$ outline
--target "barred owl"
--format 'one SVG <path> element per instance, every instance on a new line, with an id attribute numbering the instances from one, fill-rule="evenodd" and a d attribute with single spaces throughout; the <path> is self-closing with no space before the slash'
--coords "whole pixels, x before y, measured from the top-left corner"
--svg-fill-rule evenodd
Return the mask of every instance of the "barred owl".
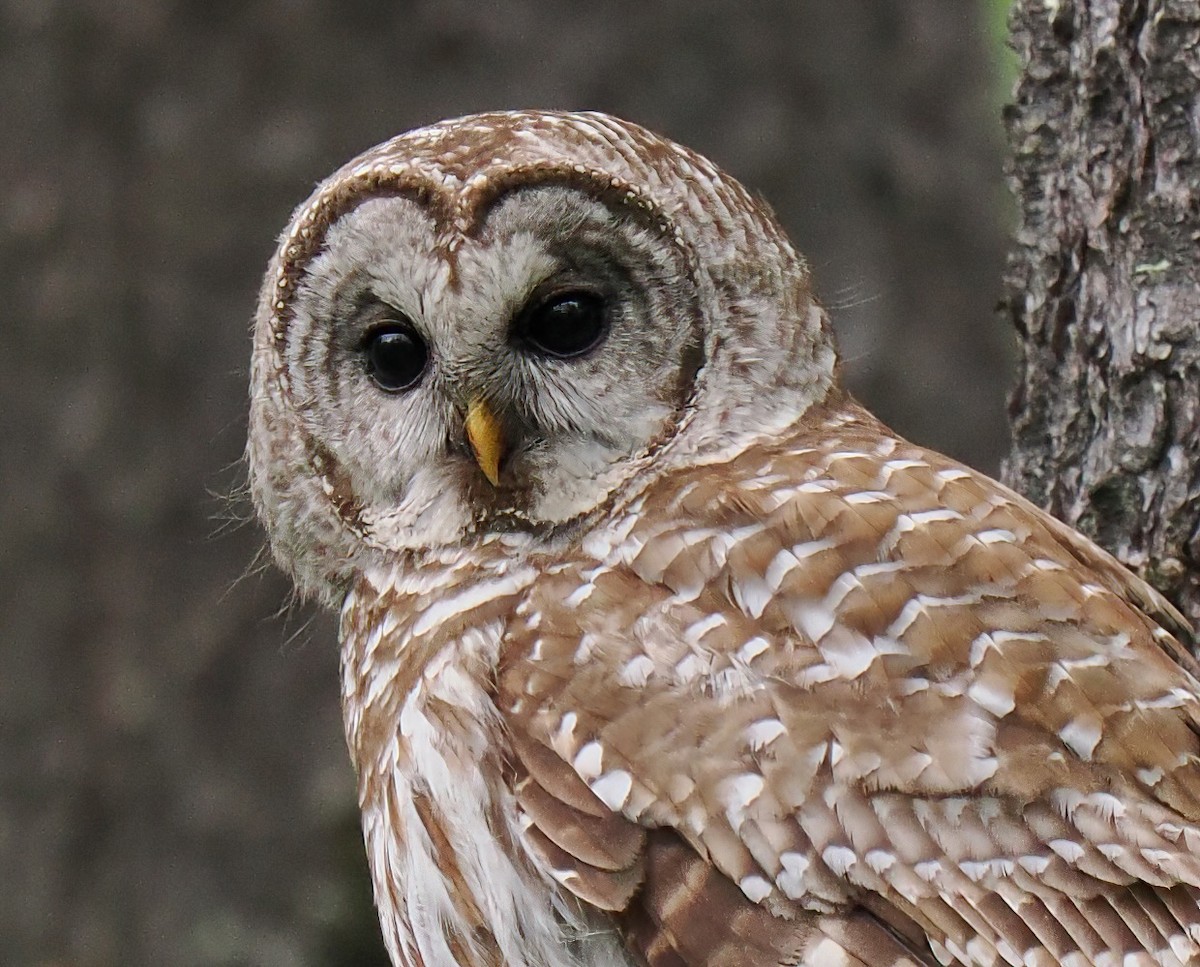
<path id="1" fill-rule="evenodd" d="M 826 314 L 813 296 L 808 269 L 765 206 L 703 157 L 634 125 L 599 114 L 520 112 L 464 117 L 408 133 L 370 150 L 328 178 L 293 216 L 267 274 L 255 323 L 249 456 L 253 494 L 276 557 L 303 592 L 339 606 L 344 711 L 378 913 L 396 965 L 589 965 L 1180 964 L 1200 962 L 1200 691 L 1179 613 L 1102 550 L 991 479 L 900 438 L 845 394 Z"/>

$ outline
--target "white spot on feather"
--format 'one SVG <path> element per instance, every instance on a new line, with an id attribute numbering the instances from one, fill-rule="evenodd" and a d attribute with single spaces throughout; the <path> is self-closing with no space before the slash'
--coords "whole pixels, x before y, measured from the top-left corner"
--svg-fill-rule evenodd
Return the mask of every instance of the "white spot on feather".
<path id="1" fill-rule="evenodd" d="M 599 640 L 597 636 L 590 632 L 585 632 L 581 637 L 578 645 L 572 657 L 573 664 L 581 665 L 591 660 L 593 653 L 599 644 Z"/>
<path id="2" fill-rule="evenodd" d="M 910 521 L 918 526 L 939 522 L 955 521 L 964 519 L 963 514 L 951 508 L 936 508 L 928 510 L 913 512 L 907 515 Z"/>
<path id="3" fill-rule="evenodd" d="M 1051 850 L 1067 862 L 1073 865 L 1084 856 L 1085 850 L 1080 844 L 1072 840 L 1060 839 L 1054 839 L 1047 843 Z"/>
<path id="4" fill-rule="evenodd" d="M 819 494 L 837 490 L 839 486 L 836 481 L 828 479 L 817 479 L 804 482 L 796 488 L 797 493 L 810 494 Z"/>
<path id="5" fill-rule="evenodd" d="M 933 510 L 920 511 L 898 515 L 892 526 L 880 541 L 879 547 L 880 557 L 885 556 L 894 550 L 900 539 L 904 534 L 912 531 L 923 525 L 943 521 L 962 520 L 963 514 L 948 508 L 938 508 Z"/>
<path id="6" fill-rule="evenodd" d="M 772 886 L 765 878 L 759 875 L 749 875 L 739 880 L 739 887 L 747 898 L 753 902 L 758 903 L 771 894 Z"/>
<path id="7" fill-rule="evenodd" d="M 776 553 L 766 569 L 764 575 L 766 586 L 773 592 L 778 591 L 788 573 L 797 567 L 799 563 L 789 549 L 782 549 Z"/>
<path id="8" fill-rule="evenodd" d="M 960 862 L 959 867 L 964 874 L 974 882 L 978 882 L 986 877 L 1004 877 L 1011 876 L 1015 869 L 1015 864 L 1012 860 L 1005 858 L 995 858 L 987 860 Z"/>
<path id="9" fill-rule="evenodd" d="M 678 662 L 674 669 L 676 681 L 682 684 L 688 684 L 706 673 L 709 667 L 709 661 L 694 653 L 690 653 Z"/>
<path id="10" fill-rule="evenodd" d="M 905 560 L 889 560 L 887 561 L 870 562 L 856 566 L 851 573 L 860 580 L 880 574 L 891 573 L 907 569 L 911 565 Z"/>
<path id="11" fill-rule="evenodd" d="M 899 458 L 886 461 L 882 466 L 882 478 L 885 482 L 890 479 L 893 473 L 912 469 L 925 469 L 930 466 L 925 462 L 920 460 Z"/>
<path id="12" fill-rule="evenodd" d="M 776 883 L 786 896 L 792 899 L 796 899 L 804 895 L 805 891 L 803 880 L 810 863 L 809 858 L 799 852 L 787 851 L 779 855 L 779 861 L 784 870 L 776 876 Z"/>
<path id="13" fill-rule="evenodd" d="M 765 786 L 765 782 L 762 776 L 754 773 L 745 773 L 725 779 L 719 786 L 719 798 L 726 811 L 726 817 L 736 833 L 739 830 L 745 818 L 745 811 L 761 794 Z"/>
<path id="14" fill-rule="evenodd" d="M 778 718 L 768 718 L 756 721 L 747 726 L 745 733 L 746 740 L 752 751 L 760 751 L 781 736 L 786 733 L 786 729 Z"/>
<path id="15" fill-rule="evenodd" d="M 1143 710 L 1169 708 L 1179 708 L 1196 701 L 1196 697 L 1185 689 L 1174 688 L 1155 698 L 1134 702 L 1136 707 Z"/>
<path id="16" fill-rule="evenodd" d="M 851 847 L 832 845 L 825 848 L 821 854 L 823 862 L 835 875 L 845 876 L 847 872 L 858 860 L 857 855 Z"/>
<path id="17" fill-rule="evenodd" d="M 625 687 L 640 688 L 644 686 L 654 669 L 654 661 L 645 655 L 639 655 L 628 661 L 618 670 L 617 683 Z"/>
<path id="18" fill-rule="evenodd" d="M 742 666 L 735 665 L 722 669 L 710 675 L 705 683 L 708 692 L 722 704 L 742 699 L 763 689 L 765 685 L 761 678 Z"/>
<path id="19" fill-rule="evenodd" d="M 558 728 L 552 740 L 556 750 L 569 746 L 573 738 L 578 719 L 576 713 L 572 711 L 567 711 L 560 720 Z"/>
<path id="20" fill-rule="evenodd" d="M 804 634 L 813 642 L 818 642 L 832 628 L 836 621 L 836 614 L 821 603 L 810 601 L 800 601 L 794 603 L 788 610 L 790 623 L 799 631 Z"/>
<path id="21" fill-rule="evenodd" d="M 967 691 L 967 696 L 982 708 L 998 718 L 1002 718 L 1015 708 L 1015 697 L 1010 683 L 998 680 L 994 676 L 974 682 Z"/>
<path id="22" fill-rule="evenodd" d="M 618 769 L 607 773 L 590 783 L 591 791 L 614 812 L 619 812 L 624 807 L 632 788 L 632 778 L 627 771 Z"/>
<path id="23" fill-rule="evenodd" d="M 755 636 L 744 643 L 739 649 L 736 654 L 737 658 L 744 663 L 748 664 L 770 647 L 769 642 L 763 636 Z"/>
<path id="24" fill-rule="evenodd" d="M 756 619 L 761 617 L 765 609 L 770 603 L 774 595 L 772 590 L 767 583 L 756 575 L 745 575 L 739 579 L 735 579 L 732 585 L 734 601 L 742 611 L 750 617 Z"/>
<path id="25" fill-rule="evenodd" d="M 1084 801 L 1086 805 L 1095 810 L 1105 822 L 1113 822 L 1124 817 L 1126 813 L 1126 807 L 1124 802 L 1113 794 L 1101 791 L 1097 791 L 1086 796 Z"/>
<path id="26" fill-rule="evenodd" d="M 884 502 L 890 502 L 894 500 L 894 496 L 886 492 L 880 491 L 863 491 L 846 495 L 845 502 L 852 505 L 881 503 Z"/>
<path id="27" fill-rule="evenodd" d="M 813 967 L 850 967 L 863 962 L 856 959 L 852 960 L 846 950 L 835 940 L 827 936 L 822 935 L 820 940 L 805 952 L 805 957 L 803 963 L 813 965 Z"/>
<path id="28" fill-rule="evenodd" d="M 1152 786 L 1156 785 L 1164 777 L 1164 771 L 1158 766 L 1151 768 L 1138 768 L 1135 773 L 1139 781 L 1147 785 Z"/>
<path id="29" fill-rule="evenodd" d="M 918 594 L 908 600 L 897 617 L 885 631 L 887 637 L 900 638 L 916 620 L 929 609 L 940 607 L 952 607 L 976 604 L 982 599 L 982 592 L 974 592 L 961 595 L 942 597 Z"/>
<path id="30" fill-rule="evenodd" d="M 1028 855 L 1019 858 L 1016 863 L 1033 876 L 1041 876 L 1049 866 L 1052 858 L 1045 856 Z"/>
<path id="31" fill-rule="evenodd" d="M 918 877 L 927 882 L 933 882 L 942 872 L 942 864 L 937 860 L 918 862 L 913 868 L 914 872 Z"/>
<path id="32" fill-rule="evenodd" d="M 710 615 L 693 623 L 684 630 L 684 637 L 689 643 L 697 644 L 710 632 L 727 624 L 727 618 L 719 612 Z"/>
<path id="33" fill-rule="evenodd" d="M 587 600 L 595 590 L 595 584 L 588 582 L 579 587 L 564 599 L 563 604 L 570 608 L 577 608 Z"/>
<path id="34" fill-rule="evenodd" d="M 422 613 L 412 627 L 412 637 L 419 637 L 444 624 L 455 617 L 501 597 L 512 594 L 528 585 L 532 579 L 532 573 L 523 571 L 494 580 L 477 582 L 467 586 L 465 590 L 438 598 Z"/>
<path id="35" fill-rule="evenodd" d="M 597 778 L 600 774 L 602 769 L 603 749 L 598 741 L 590 741 L 579 750 L 574 759 L 572 765 L 577 774 L 586 781 Z"/>
<path id="36" fill-rule="evenodd" d="M 1080 758 L 1086 761 L 1091 761 L 1093 753 L 1101 738 L 1101 726 L 1099 722 L 1091 719 L 1077 718 L 1072 720 L 1060 729 L 1058 734 L 1063 743 Z"/>
<path id="37" fill-rule="evenodd" d="M 833 668 L 839 677 L 848 680 L 856 679 L 868 669 L 879 655 L 872 641 L 861 634 L 845 626 L 838 626 L 821 640 L 819 646 L 820 651 L 827 664 Z"/>
<path id="38" fill-rule="evenodd" d="M 841 574 L 833 583 L 824 598 L 823 606 L 832 613 L 836 613 L 843 603 L 845 599 L 854 589 L 862 587 L 856 574 L 852 571 Z"/>

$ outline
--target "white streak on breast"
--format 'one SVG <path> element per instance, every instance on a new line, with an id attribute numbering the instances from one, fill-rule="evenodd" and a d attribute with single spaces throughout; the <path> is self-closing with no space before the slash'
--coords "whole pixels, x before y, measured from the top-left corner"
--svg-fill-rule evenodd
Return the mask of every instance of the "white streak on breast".
<path id="1" fill-rule="evenodd" d="M 468 585 L 462 590 L 444 596 L 436 600 L 423 612 L 414 625 L 411 633 L 413 637 L 420 637 L 440 627 L 448 621 L 501 597 L 516 593 L 531 583 L 532 575 L 522 572 L 495 579 L 477 582 Z"/>

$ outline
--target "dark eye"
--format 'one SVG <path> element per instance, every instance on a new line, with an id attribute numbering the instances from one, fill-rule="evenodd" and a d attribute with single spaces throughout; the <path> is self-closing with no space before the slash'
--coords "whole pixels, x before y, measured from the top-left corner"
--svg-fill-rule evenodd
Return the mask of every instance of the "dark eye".
<path id="1" fill-rule="evenodd" d="M 368 375 L 379 387 L 390 392 L 397 392 L 411 388 L 418 382 L 427 365 L 429 353 L 426 343 L 410 325 L 405 323 L 389 323 L 369 330 L 364 340 L 363 347 Z"/>
<path id="2" fill-rule="evenodd" d="M 554 358 L 569 358 L 579 356 L 591 350 L 603 340 L 608 328 L 608 315 L 605 300 L 596 293 L 579 290 L 557 293 L 534 303 L 524 310 L 517 323 L 517 334 L 534 350 Z"/>

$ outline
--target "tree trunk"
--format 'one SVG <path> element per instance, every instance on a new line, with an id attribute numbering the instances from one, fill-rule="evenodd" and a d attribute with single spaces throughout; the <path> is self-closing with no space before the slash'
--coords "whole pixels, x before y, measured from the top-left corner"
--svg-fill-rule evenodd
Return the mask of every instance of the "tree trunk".
<path id="1" fill-rule="evenodd" d="M 1007 308 L 1022 340 L 1022 373 L 1010 403 L 1015 447 L 1006 468 L 1007 482 L 1093 538 L 1146 577 L 1200 626 L 1200 258 L 1200 4 L 1193 0 L 1018 0 L 1012 14 L 1012 41 L 1023 66 L 1008 121 L 1013 154 L 1010 175 L 1020 206 L 1020 224 L 1008 274 Z"/>

